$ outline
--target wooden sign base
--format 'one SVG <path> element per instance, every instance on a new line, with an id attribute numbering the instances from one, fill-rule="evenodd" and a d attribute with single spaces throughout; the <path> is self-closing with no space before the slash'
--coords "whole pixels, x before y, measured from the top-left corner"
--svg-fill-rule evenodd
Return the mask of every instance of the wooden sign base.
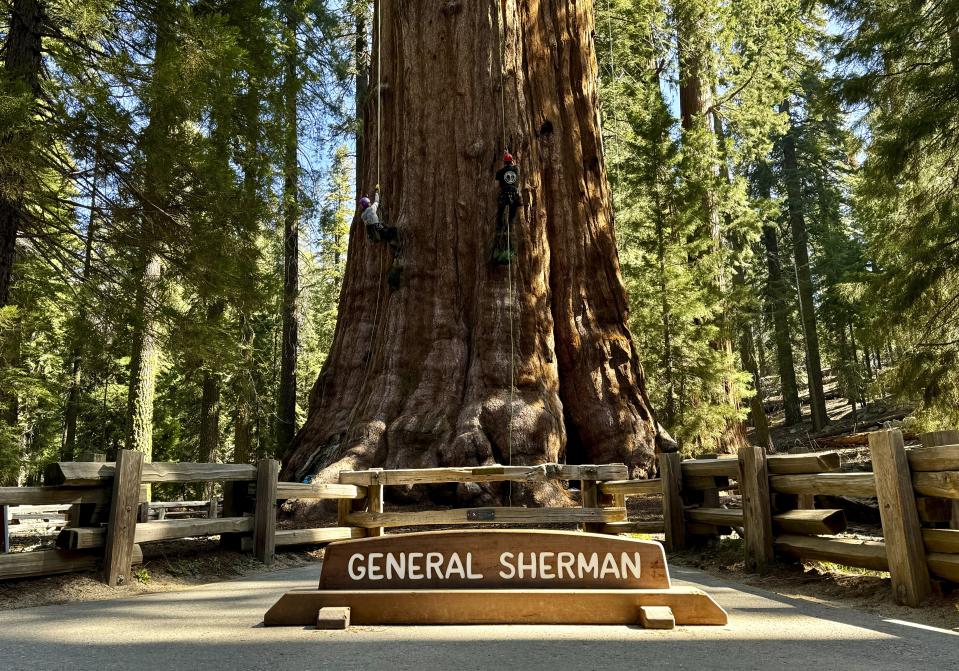
<path id="1" fill-rule="evenodd" d="M 669 607 L 677 625 L 726 625 L 727 613 L 708 595 L 699 589 L 687 587 L 674 587 L 666 589 L 644 590 L 614 589 L 610 590 L 534 589 L 510 590 L 297 590 L 288 592 L 264 615 L 265 626 L 307 626 L 315 624 L 321 607 L 349 607 L 351 625 L 495 624 L 641 624 L 640 609 L 646 606 Z"/>
<path id="2" fill-rule="evenodd" d="M 613 537 L 599 534 L 536 530 L 459 530 L 391 535 L 331 544 L 327 549 L 318 589 L 290 591 L 264 615 L 265 626 L 335 626 L 387 624 L 400 625 L 448 624 L 623 624 L 665 629 L 672 625 L 726 625 L 727 613 L 700 589 L 671 586 L 663 547 L 657 542 Z"/>

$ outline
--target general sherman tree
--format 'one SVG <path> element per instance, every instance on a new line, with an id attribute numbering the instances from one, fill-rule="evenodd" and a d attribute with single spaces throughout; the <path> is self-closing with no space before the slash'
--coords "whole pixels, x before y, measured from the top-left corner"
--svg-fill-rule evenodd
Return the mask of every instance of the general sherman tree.
<path id="1" fill-rule="evenodd" d="M 331 479 L 342 469 L 514 464 L 626 462 L 635 474 L 650 473 L 657 430 L 646 394 L 642 368 L 626 323 L 627 303 L 618 260 L 600 135 L 591 1 L 584 0 L 468 1 L 383 2 L 375 25 L 361 192 L 381 184 L 381 217 L 398 228 L 400 283 L 394 290 L 386 280 L 394 256 L 390 245 L 370 241 L 359 222 L 354 222 L 334 344 L 311 394 L 307 420 L 284 467 L 284 477 Z M 517 253 L 511 265 L 491 265 L 498 187 L 493 177 L 507 148 L 519 163 L 522 206 L 510 234 Z"/>

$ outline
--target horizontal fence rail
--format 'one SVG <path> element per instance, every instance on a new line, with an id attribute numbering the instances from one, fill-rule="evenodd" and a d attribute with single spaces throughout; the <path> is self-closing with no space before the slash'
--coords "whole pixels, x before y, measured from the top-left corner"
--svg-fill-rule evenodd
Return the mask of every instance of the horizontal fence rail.
<path id="1" fill-rule="evenodd" d="M 733 530 L 743 537 L 747 567 L 760 571 L 774 557 L 823 561 L 891 573 L 896 600 L 916 606 L 926 596 L 930 577 L 959 583 L 959 432 L 934 434 L 944 444 L 905 449 L 899 431 L 885 431 L 870 435 L 874 471 L 845 472 L 838 452 L 791 455 L 766 455 L 760 448 L 744 448 L 733 458 L 683 460 L 676 454 L 659 455 L 660 478 L 630 480 L 624 464 L 586 465 L 544 464 L 525 466 L 488 465 L 479 467 L 344 471 L 335 483 L 291 483 L 278 481 L 279 462 L 262 459 L 257 465 L 138 463 L 121 452 L 120 463 L 58 462 L 47 469 L 44 487 L 0 488 L 0 522 L 8 530 L 11 520 L 67 525 L 58 532 L 57 549 L 0 555 L 0 579 L 94 569 L 103 563 L 105 580 L 128 581 L 131 566 L 143 561 L 143 544 L 190 537 L 220 536 L 226 546 L 253 552 L 264 562 L 270 562 L 277 547 L 313 545 L 377 535 L 396 527 L 515 525 L 522 526 L 574 524 L 585 530 L 613 534 L 664 534 L 667 549 L 680 550 Z M 484 507 L 416 511 L 384 511 L 385 487 L 502 482 L 535 485 L 557 480 L 578 482 L 580 507 Z M 143 483 L 223 482 L 223 500 L 139 503 L 139 515 L 118 509 L 122 502 L 139 501 Z M 333 502 L 337 518 L 334 526 L 302 529 L 277 529 L 277 504 L 289 499 Z M 847 530 L 846 513 L 833 501 L 846 498 L 880 501 L 883 541 L 836 537 Z M 631 497 L 655 497 L 643 510 L 663 514 L 655 519 L 630 519 L 625 502 Z M 190 519 L 155 519 L 167 515 L 206 515 Z M 820 496 L 832 505 L 816 508 Z M 736 493 L 740 498 L 722 498 L 721 492 Z M 15 506 L 39 506 L 13 513 Z"/>

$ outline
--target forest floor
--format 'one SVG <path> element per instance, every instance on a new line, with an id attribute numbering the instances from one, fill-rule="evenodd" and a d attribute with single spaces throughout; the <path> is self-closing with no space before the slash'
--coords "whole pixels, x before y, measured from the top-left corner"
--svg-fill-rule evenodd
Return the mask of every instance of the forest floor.
<path id="1" fill-rule="evenodd" d="M 268 568 L 250 554 L 220 549 L 218 537 L 211 537 L 143 544 L 144 563 L 133 568 L 134 580 L 120 590 L 104 585 L 95 571 L 0 582 L 0 610 L 118 598 L 118 592 L 124 596 L 176 591 L 195 586 L 302 566 L 322 560 L 323 549 L 313 549 L 309 551 L 285 551 L 277 554 L 273 566 Z M 47 543 L 37 544 L 33 538 L 32 548 L 24 544 L 13 547 L 13 551 L 42 548 Z"/>
<path id="2" fill-rule="evenodd" d="M 849 608 L 886 618 L 912 622 L 959 632 L 959 590 L 935 594 L 923 607 L 915 609 L 897 605 L 894 600 L 889 574 L 816 561 L 797 563 L 776 563 L 764 574 L 751 574 L 746 571 L 743 559 L 742 540 L 737 538 L 725 538 L 709 548 L 670 554 L 668 560 L 670 565 L 697 568 L 728 581 L 769 591 L 785 597 L 841 608 Z"/>
<path id="3" fill-rule="evenodd" d="M 808 397 L 802 397 L 802 412 L 804 421 L 790 426 L 784 426 L 785 417 L 781 396 L 774 396 L 775 391 L 769 390 L 765 405 L 770 428 L 770 434 L 775 450 L 780 453 L 812 451 L 866 446 L 868 440 L 865 433 L 885 425 L 901 425 L 903 419 L 911 413 L 913 408 L 896 402 L 894 398 L 879 398 L 870 400 L 865 406 L 857 405 L 854 410 L 848 400 L 840 396 L 839 386 L 835 378 L 826 377 L 824 389 L 827 398 L 826 406 L 829 423 L 826 428 L 818 432 L 814 431 L 810 419 L 811 410 Z M 755 439 L 755 431 L 750 428 L 747 432 L 750 439 Z M 907 434 L 907 441 L 916 437 Z"/>

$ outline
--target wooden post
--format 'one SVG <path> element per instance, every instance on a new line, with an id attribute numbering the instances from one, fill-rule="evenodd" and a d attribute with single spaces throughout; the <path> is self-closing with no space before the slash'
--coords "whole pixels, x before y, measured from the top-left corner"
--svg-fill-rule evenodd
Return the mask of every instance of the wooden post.
<path id="1" fill-rule="evenodd" d="M 261 459 L 258 464 L 256 491 L 256 499 L 254 531 L 254 553 L 257 559 L 268 565 L 272 564 L 275 552 L 276 511 L 277 503 L 277 485 L 279 473 L 279 461 L 272 459 Z"/>
<path id="2" fill-rule="evenodd" d="M 665 453 L 659 455 L 659 462 L 663 491 L 663 506 L 666 548 L 671 551 L 683 550 L 686 546 L 685 513 L 682 495 L 682 479 L 681 456 L 677 453 Z"/>
<path id="3" fill-rule="evenodd" d="M 143 463 L 143 453 L 130 450 L 118 450 L 113 482 L 111 503 L 104 558 L 104 579 L 109 586 L 117 586 L 129 583 L 135 540 L 136 525 L 139 506 L 140 483 Z"/>
<path id="4" fill-rule="evenodd" d="M 595 508 L 599 507 L 598 483 L 594 480 L 583 480 L 580 482 L 581 490 L 581 502 L 583 508 Z M 585 523 L 581 527 L 588 532 L 597 532 L 602 529 L 603 524 Z"/>
<path id="5" fill-rule="evenodd" d="M 870 433 L 869 441 L 886 550 L 894 593 L 898 603 L 917 607 L 930 595 L 931 587 L 924 546 L 911 478 L 911 474 L 901 431 L 891 430 Z"/>
<path id="6" fill-rule="evenodd" d="M 214 494 L 208 501 L 207 510 L 207 517 L 210 519 L 216 519 L 218 516 L 218 500 Z"/>
<path id="7" fill-rule="evenodd" d="M 371 513 L 382 513 L 384 509 L 383 499 L 384 487 L 380 482 L 379 476 L 383 469 L 371 469 L 373 472 L 373 483 L 368 487 L 367 496 L 367 511 Z M 367 529 L 367 537 L 383 536 L 383 527 L 375 527 Z"/>
<path id="8" fill-rule="evenodd" d="M 953 430 L 938 431 L 922 434 L 920 439 L 924 448 L 931 448 L 949 445 L 959 445 L 959 431 Z M 959 529 L 959 500 L 951 500 L 951 519 L 949 524 L 951 529 Z"/>
<path id="9" fill-rule="evenodd" d="M 141 502 L 138 507 L 138 523 L 145 523 L 149 522 L 150 504 L 149 502 Z M 81 526 L 79 525 L 73 525 L 76 526 Z"/>
<path id="10" fill-rule="evenodd" d="M 223 517 L 227 518 L 234 517 L 241 517 L 248 512 L 249 482 L 243 481 L 223 482 Z M 220 544 L 223 549 L 237 551 L 241 551 L 243 537 L 249 539 L 249 534 L 228 533 L 220 535 Z"/>
<path id="11" fill-rule="evenodd" d="M 739 449 L 738 455 L 743 512 L 743 520 L 745 535 L 745 556 L 747 570 L 762 571 L 773 558 L 773 540 L 771 506 L 768 471 L 764 447 L 748 446 Z"/>
<path id="12" fill-rule="evenodd" d="M 10 549 L 9 532 L 9 506 L 5 505 L 0 505 L 0 552 L 4 553 L 8 553 Z"/>

